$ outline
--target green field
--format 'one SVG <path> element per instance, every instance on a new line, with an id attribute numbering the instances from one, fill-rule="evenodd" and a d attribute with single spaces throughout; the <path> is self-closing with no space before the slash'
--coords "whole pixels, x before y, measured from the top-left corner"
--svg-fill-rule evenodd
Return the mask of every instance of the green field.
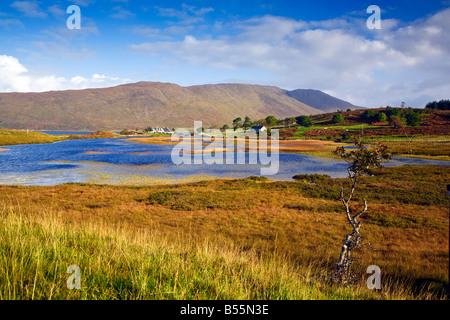
<path id="1" fill-rule="evenodd" d="M 383 127 L 379 126 L 373 126 L 369 124 L 364 124 L 360 125 L 339 126 L 334 125 L 332 126 L 318 126 L 316 125 L 308 127 L 299 127 L 297 131 L 296 136 L 298 138 L 304 138 L 304 133 L 311 130 L 319 129 L 323 129 L 344 130 L 351 130 L 372 129 L 379 129 Z M 315 124 L 320 123 L 319 121 Z"/>

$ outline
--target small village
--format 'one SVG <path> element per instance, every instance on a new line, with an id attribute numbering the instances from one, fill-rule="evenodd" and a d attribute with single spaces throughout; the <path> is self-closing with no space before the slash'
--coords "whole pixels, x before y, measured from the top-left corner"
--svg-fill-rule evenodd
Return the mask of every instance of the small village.
<path id="1" fill-rule="evenodd" d="M 135 129 L 137 130 L 131 130 L 125 129 L 119 132 L 120 135 L 132 136 L 147 135 L 172 135 L 175 131 L 175 129 L 171 129 L 167 127 L 149 127 L 143 130 Z M 266 132 L 269 130 L 264 126 L 259 125 L 257 126 L 253 126 L 249 129 L 258 133 L 261 132 Z M 217 129 L 217 127 L 209 127 L 205 130 L 211 130 Z M 221 128 L 220 130 L 224 132 L 227 129 Z M 203 133 L 204 130 L 201 130 L 203 131 L 198 134 L 208 134 L 204 132 Z"/>

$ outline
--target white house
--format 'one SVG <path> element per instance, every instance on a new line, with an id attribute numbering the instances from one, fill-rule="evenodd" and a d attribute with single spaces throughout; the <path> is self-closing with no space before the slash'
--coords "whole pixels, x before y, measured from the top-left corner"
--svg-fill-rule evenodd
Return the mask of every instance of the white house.
<path id="1" fill-rule="evenodd" d="M 264 126 L 254 126 L 250 129 L 257 131 L 255 132 L 266 132 L 267 130 L 268 129 Z"/>

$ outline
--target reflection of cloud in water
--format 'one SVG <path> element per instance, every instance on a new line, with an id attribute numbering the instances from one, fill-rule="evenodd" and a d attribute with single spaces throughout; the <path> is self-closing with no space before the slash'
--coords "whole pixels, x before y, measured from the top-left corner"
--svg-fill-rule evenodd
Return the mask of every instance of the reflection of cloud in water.
<path id="1" fill-rule="evenodd" d="M 159 154 L 168 154 L 171 152 L 167 151 L 152 151 L 132 152 L 117 152 L 101 150 L 95 150 L 93 151 L 85 151 L 81 152 L 82 154 L 101 155 L 108 155 L 106 154 L 115 155 L 127 154 L 130 155 L 140 155 Z"/>
<path id="2" fill-rule="evenodd" d="M 73 162 L 73 164 L 78 166 L 78 168 L 87 170 L 114 171 L 119 171 L 121 172 L 128 171 L 155 170 L 161 169 L 162 164 L 144 164 L 140 165 L 126 164 L 113 164 L 105 162 L 87 161 L 80 161 L 78 162 Z M 59 163 L 57 160 L 50 163 Z"/>
<path id="3" fill-rule="evenodd" d="M 85 181 L 85 177 L 82 173 L 72 169 L 66 169 L 62 170 L 53 170 L 30 173 L 22 174 L 2 174 L 0 177 L 0 184 L 9 185 L 55 185 L 72 182 L 73 183 L 81 183 Z"/>
<path id="4" fill-rule="evenodd" d="M 214 165 L 200 164 L 182 165 L 178 166 L 172 163 L 170 153 L 172 146 L 158 145 L 149 145 L 114 139 L 100 139 L 96 140 L 74 140 L 64 141 L 54 144 L 9 146 L 10 151 L 2 153 L 0 157 L 0 184 L 41 185 L 52 185 L 73 182 L 80 182 L 146 184 L 187 182 L 218 177 L 242 178 L 254 175 L 259 177 L 261 168 L 267 166 L 246 164 L 242 165 L 235 164 L 231 165 L 221 164 Z M 347 164 L 342 161 L 299 154 L 280 153 L 279 158 L 279 170 L 277 174 L 267 177 L 273 180 L 292 180 L 293 175 L 302 174 L 324 174 L 334 177 L 347 177 Z M 449 165 L 449 162 L 428 160 L 413 158 L 395 158 L 384 166 L 395 166 L 407 164 L 426 164 Z M 85 154 L 89 150 L 95 151 L 91 154 Z M 248 154 L 245 161 L 248 163 Z"/>

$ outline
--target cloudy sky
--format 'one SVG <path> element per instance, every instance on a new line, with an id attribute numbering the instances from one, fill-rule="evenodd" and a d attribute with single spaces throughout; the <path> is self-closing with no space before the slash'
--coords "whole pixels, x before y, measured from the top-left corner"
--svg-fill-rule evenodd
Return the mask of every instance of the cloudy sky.
<path id="1" fill-rule="evenodd" d="M 158 0 L 94 0 L 52 1 L 40 0 L 20 1 L 0 0 L 0 92 L 39 92 L 53 90 L 105 87 L 126 83 L 142 81 L 172 82 L 183 86 L 217 83 L 247 83 L 279 86 L 284 89 L 318 89 L 357 105 L 369 107 L 398 106 L 405 100 L 407 106 L 422 107 L 429 101 L 450 98 L 450 0 L 377 0 L 369 1 L 273 0 Z M 68 29 L 66 24 L 68 17 L 67 8 L 73 4 L 79 6 L 81 13 L 81 29 Z M 381 29 L 369 29 L 366 22 L 371 15 L 366 9 L 371 5 L 377 5 L 381 10 Z"/>

